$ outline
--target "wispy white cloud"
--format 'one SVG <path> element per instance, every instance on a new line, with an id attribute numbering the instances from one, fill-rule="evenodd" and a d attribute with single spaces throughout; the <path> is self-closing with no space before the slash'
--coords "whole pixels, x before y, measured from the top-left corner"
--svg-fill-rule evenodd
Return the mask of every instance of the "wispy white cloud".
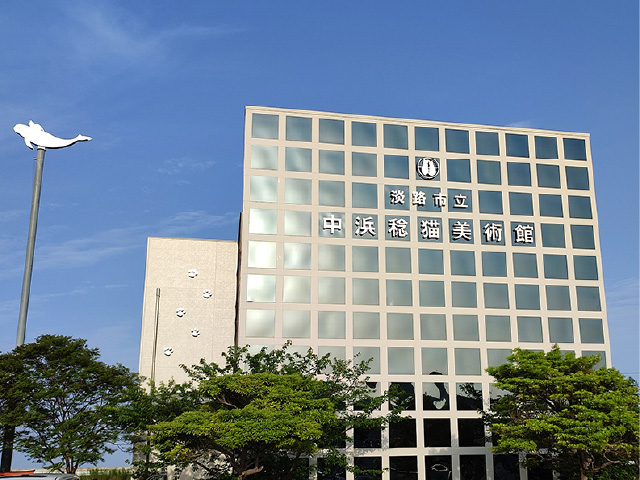
<path id="1" fill-rule="evenodd" d="M 203 171 L 208 169 L 215 165 L 215 161 L 211 160 L 205 161 L 200 161 L 185 157 L 180 158 L 165 160 L 157 170 L 157 172 L 164 174 L 173 175 L 186 171 Z"/>
<path id="2" fill-rule="evenodd" d="M 620 321 L 629 322 L 637 327 L 638 323 L 640 283 L 639 278 L 627 278 L 615 282 L 609 285 L 605 284 L 608 314 L 610 321 Z"/>
<path id="3" fill-rule="evenodd" d="M 507 127 L 520 128 L 534 128 L 534 122 L 531 120 L 520 120 L 522 121 L 517 121 L 506 125 Z"/>

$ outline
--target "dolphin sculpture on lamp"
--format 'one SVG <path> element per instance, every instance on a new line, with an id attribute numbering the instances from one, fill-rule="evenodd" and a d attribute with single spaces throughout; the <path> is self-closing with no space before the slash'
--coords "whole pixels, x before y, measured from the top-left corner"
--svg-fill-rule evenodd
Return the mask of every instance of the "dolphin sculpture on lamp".
<path id="1" fill-rule="evenodd" d="M 71 139 L 65 139 L 56 137 L 45 131 L 42 126 L 31 121 L 30 120 L 28 125 L 20 124 L 16 124 L 13 129 L 16 133 L 24 138 L 26 146 L 33 150 L 35 145 L 40 148 L 58 149 L 70 146 L 78 142 L 91 140 L 91 137 L 79 135 Z"/>

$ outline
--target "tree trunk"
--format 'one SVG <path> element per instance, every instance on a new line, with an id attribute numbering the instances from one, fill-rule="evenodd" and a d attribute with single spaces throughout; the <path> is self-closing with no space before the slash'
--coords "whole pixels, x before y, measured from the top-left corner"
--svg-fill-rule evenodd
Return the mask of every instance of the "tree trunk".
<path id="1" fill-rule="evenodd" d="M 15 428 L 12 426 L 8 426 L 3 429 L 2 448 L 2 453 L 0 461 L 0 472 L 10 472 L 11 470 L 13 447 L 15 436 Z"/>

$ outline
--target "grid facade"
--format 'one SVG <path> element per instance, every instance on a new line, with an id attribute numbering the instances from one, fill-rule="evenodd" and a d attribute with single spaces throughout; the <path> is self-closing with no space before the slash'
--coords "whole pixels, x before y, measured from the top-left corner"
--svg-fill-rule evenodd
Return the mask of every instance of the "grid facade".
<path id="1" fill-rule="evenodd" d="M 395 383 L 403 392 L 407 419 L 383 432 L 355 432 L 352 453 L 357 465 L 388 468 L 382 476 L 391 480 L 421 478 L 527 478 L 510 457 L 491 455 L 485 443 L 482 423 L 476 410 L 499 396 L 484 368 L 501 364 L 514 346 L 545 351 L 555 344 L 578 355 L 600 353 L 603 364 L 609 364 L 610 355 L 590 146 L 588 134 L 398 119 L 258 107 L 246 107 L 243 216 L 241 221 L 238 341 L 256 348 L 280 346 L 290 339 L 295 349 L 346 358 L 371 358 L 371 386 L 380 392 Z"/>

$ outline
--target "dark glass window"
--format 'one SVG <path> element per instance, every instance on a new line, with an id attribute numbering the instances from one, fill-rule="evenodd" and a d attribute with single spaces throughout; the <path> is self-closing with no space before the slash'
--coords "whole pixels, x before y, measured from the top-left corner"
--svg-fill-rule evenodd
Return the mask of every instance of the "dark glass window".
<path id="1" fill-rule="evenodd" d="M 497 161 L 481 160 L 477 160 L 478 183 L 489 184 L 501 184 L 501 176 L 500 163 Z"/>
<path id="2" fill-rule="evenodd" d="M 508 184 L 515 186 L 531 186 L 531 178 L 530 165 L 527 163 L 522 163 L 508 162 L 507 164 Z"/>
<path id="3" fill-rule="evenodd" d="M 470 163 L 470 159 L 447 159 L 447 180 L 450 181 L 470 183 L 471 182 Z"/>
<path id="4" fill-rule="evenodd" d="M 312 132 L 312 122 L 311 118 L 298 117 L 292 116 L 286 116 L 286 139 L 293 141 L 303 141 L 310 142 L 312 137 L 311 130 Z"/>
<path id="5" fill-rule="evenodd" d="M 552 247 L 563 248 L 567 245 L 565 243 L 564 226 L 560 224 L 541 224 L 541 229 L 543 245 L 545 247 Z"/>
<path id="6" fill-rule="evenodd" d="M 389 409 L 398 408 L 404 411 L 411 411 L 415 410 L 415 391 L 414 384 L 409 382 L 401 382 L 397 383 L 391 383 L 389 391 Z"/>
<path id="7" fill-rule="evenodd" d="M 599 287 L 593 287 L 579 286 L 576 287 L 578 308 L 579 311 L 601 311 L 601 305 L 599 291 Z"/>
<path id="8" fill-rule="evenodd" d="M 598 276 L 597 261 L 595 256 L 577 256 L 577 255 L 573 257 L 575 278 L 579 280 L 597 280 Z"/>
<path id="9" fill-rule="evenodd" d="M 551 165 L 540 164 L 536 165 L 538 185 L 540 187 L 560 188 L 560 171 L 558 165 Z"/>
<path id="10" fill-rule="evenodd" d="M 375 428 L 354 427 L 354 447 L 359 448 L 381 448 L 381 432 L 380 428 Z"/>
<path id="11" fill-rule="evenodd" d="M 551 317 L 548 318 L 549 336 L 549 341 L 552 343 L 574 343 L 572 320 L 571 318 L 565 318 Z"/>
<path id="12" fill-rule="evenodd" d="M 417 446 L 416 435 L 416 419 L 404 418 L 400 420 L 389 424 L 389 448 L 414 448 Z"/>
<path id="13" fill-rule="evenodd" d="M 418 480 L 417 456 L 399 456 L 397 457 L 389 457 L 389 470 L 390 480 Z M 363 480 L 361 476 L 356 476 L 359 480 Z"/>
<path id="14" fill-rule="evenodd" d="M 451 478 L 452 467 L 451 456 L 439 455 L 426 455 L 425 460 L 426 480 L 445 479 Z"/>
<path id="15" fill-rule="evenodd" d="M 519 215 L 532 216 L 533 212 L 532 195 L 529 193 L 509 192 L 509 196 L 510 210 L 511 215 Z"/>
<path id="16" fill-rule="evenodd" d="M 384 148 L 389 148 L 408 149 L 408 130 L 406 125 L 400 125 L 384 124 L 383 128 L 384 140 Z"/>
<path id="17" fill-rule="evenodd" d="M 567 311 L 571 310 L 571 306 L 569 290 L 569 286 L 559 285 L 546 285 L 547 309 L 550 310 L 556 310 Z"/>
<path id="18" fill-rule="evenodd" d="M 515 455 L 493 455 L 494 473 L 494 480 L 520 480 L 518 457 Z"/>
<path id="19" fill-rule="evenodd" d="M 477 301 L 476 284 L 471 282 L 451 282 L 452 294 L 452 305 L 455 307 L 460 307 L 473 308 L 477 307 Z"/>
<path id="20" fill-rule="evenodd" d="M 330 465 L 326 462 L 324 458 L 320 457 L 317 461 L 317 480 L 337 480 L 346 478 L 346 469 L 335 465 Z M 337 447 L 340 448 L 344 448 L 344 445 L 338 444 Z M 328 447 L 331 445 L 321 445 L 324 447 Z"/>
<path id="21" fill-rule="evenodd" d="M 444 274 L 443 263 L 443 250 L 432 250 L 420 249 L 418 253 L 419 273 L 424 274 Z"/>
<path id="22" fill-rule="evenodd" d="M 448 383 L 442 382 L 425 382 L 423 385 L 423 410 L 449 410 L 449 394 Z"/>
<path id="23" fill-rule="evenodd" d="M 467 130 L 445 129 L 446 149 L 447 152 L 462 153 L 469 153 L 469 133 Z"/>
<path id="24" fill-rule="evenodd" d="M 503 213 L 502 198 L 502 192 L 498 191 L 485 191 L 481 190 L 478 192 L 479 198 L 479 209 L 481 213 L 488 213 L 501 214 Z"/>
<path id="25" fill-rule="evenodd" d="M 480 418 L 458 418 L 459 446 L 462 447 L 485 446 L 485 436 L 483 420 Z"/>
<path id="26" fill-rule="evenodd" d="M 572 167 L 568 166 L 565 167 L 567 180 L 567 188 L 571 189 L 584 190 L 589 190 L 589 179 L 588 172 L 587 168 L 583 167 Z"/>
<path id="27" fill-rule="evenodd" d="M 513 253 L 514 275 L 515 277 L 532 278 L 537 278 L 538 276 L 536 256 L 535 254 L 519 253 Z"/>
<path id="28" fill-rule="evenodd" d="M 572 244 L 573 248 L 580 249 L 594 249 L 595 245 L 593 227 L 590 225 L 571 225 L 571 232 Z"/>
<path id="29" fill-rule="evenodd" d="M 593 343 L 604 344 L 604 337 L 602 319 L 598 318 L 580 318 L 579 323 L 581 342 L 584 343 Z"/>
<path id="30" fill-rule="evenodd" d="M 542 334 L 542 326 L 540 317 L 526 317 L 517 317 L 518 335 L 518 342 L 542 342 L 543 339 Z"/>
<path id="31" fill-rule="evenodd" d="M 352 144 L 359 146 L 370 146 L 374 147 L 377 146 L 376 129 L 376 123 L 352 122 Z"/>
<path id="32" fill-rule="evenodd" d="M 494 132 L 476 132 L 476 153 L 479 155 L 499 155 L 499 144 L 498 133 Z"/>
<path id="33" fill-rule="evenodd" d="M 384 155 L 384 173 L 385 177 L 396 178 L 402 178 L 409 179 L 409 164 L 407 156 L 391 155 Z"/>
<path id="34" fill-rule="evenodd" d="M 482 393 L 482 383 L 456 383 L 456 409 L 462 411 L 475 411 L 482 408 L 483 404 Z"/>
<path id="35" fill-rule="evenodd" d="M 319 141 L 323 143 L 344 144 L 344 121 L 333 119 L 319 119 Z"/>
<path id="36" fill-rule="evenodd" d="M 559 255 L 543 254 L 544 274 L 545 278 L 568 279 L 567 259 L 565 255 Z"/>
<path id="37" fill-rule="evenodd" d="M 484 455 L 460 455 L 460 466 L 461 480 L 486 480 L 486 459 Z M 318 479 L 322 480 L 326 479 Z"/>
<path id="38" fill-rule="evenodd" d="M 500 284 L 486 283 L 483 284 L 485 308 L 494 308 L 505 309 L 509 308 L 509 303 L 508 286 L 505 284 Z"/>
<path id="39" fill-rule="evenodd" d="M 252 138 L 259 138 L 278 139 L 278 115 L 260 114 L 253 113 L 252 118 Z"/>
<path id="40" fill-rule="evenodd" d="M 539 289 L 538 285 L 515 285 L 516 305 L 516 309 L 525 309 L 540 310 L 540 302 Z"/>
<path id="41" fill-rule="evenodd" d="M 507 156 L 520 157 L 529 157 L 528 137 L 526 135 L 514 134 L 506 134 L 506 146 Z"/>
<path id="42" fill-rule="evenodd" d="M 450 251 L 451 269 L 451 273 L 454 275 L 470 275 L 472 276 L 476 274 L 475 267 L 475 256 L 473 251 Z"/>
<path id="43" fill-rule="evenodd" d="M 482 271 L 483 276 L 487 276 L 506 277 L 507 273 L 506 262 L 506 254 L 503 252 L 486 252 L 482 252 Z"/>
<path id="44" fill-rule="evenodd" d="M 352 157 L 352 174 L 355 176 L 366 176 L 377 177 L 377 158 L 375 154 L 361 153 L 357 152 L 353 152 Z"/>
<path id="45" fill-rule="evenodd" d="M 375 470 L 382 471 L 382 461 L 381 457 L 354 457 L 354 464 L 358 469 L 365 470 Z M 362 480 L 381 480 L 382 478 L 381 472 L 375 475 L 371 475 L 363 476 Z"/>
<path id="46" fill-rule="evenodd" d="M 447 418 L 424 418 L 424 447 L 451 447 L 451 435 L 450 420 Z"/>
<path id="47" fill-rule="evenodd" d="M 415 127 L 415 146 L 416 150 L 439 151 L 439 134 L 437 128 L 425 127 Z"/>
<path id="48" fill-rule="evenodd" d="M 586 147 L 584 139 L 577 139 L 565 138 L 563 139 L 565 159 L 580 160 L 586 160 Z"/>
<path id="49" fill-rule="evenodd" d="M 591 219 L 592 215 L 591 202 L 589 197 L 569 196 L 569 214 L 571 218 L 578 218 Z"/>
<path id="50" fill-rule="evenodd" d="M 345 172 L 344 151 L 328 150 L 319 150 L 319 173 L 338 174 L 343 175 Z"/>
<path id="51" fill-rule="evenodd" d="M 562 199 L 561 195 L 552 195 L 543 194 L 539 195 L 540 209 L 540 216 L 563 217 L 563 212 Z"/>
<path id="52" fill-rule="evenodd" d="M 558 159 L 557 142 L 556 137 L 547 137 L 535 136 L 535 144 L 536 158 L 541 159 Z"/>

